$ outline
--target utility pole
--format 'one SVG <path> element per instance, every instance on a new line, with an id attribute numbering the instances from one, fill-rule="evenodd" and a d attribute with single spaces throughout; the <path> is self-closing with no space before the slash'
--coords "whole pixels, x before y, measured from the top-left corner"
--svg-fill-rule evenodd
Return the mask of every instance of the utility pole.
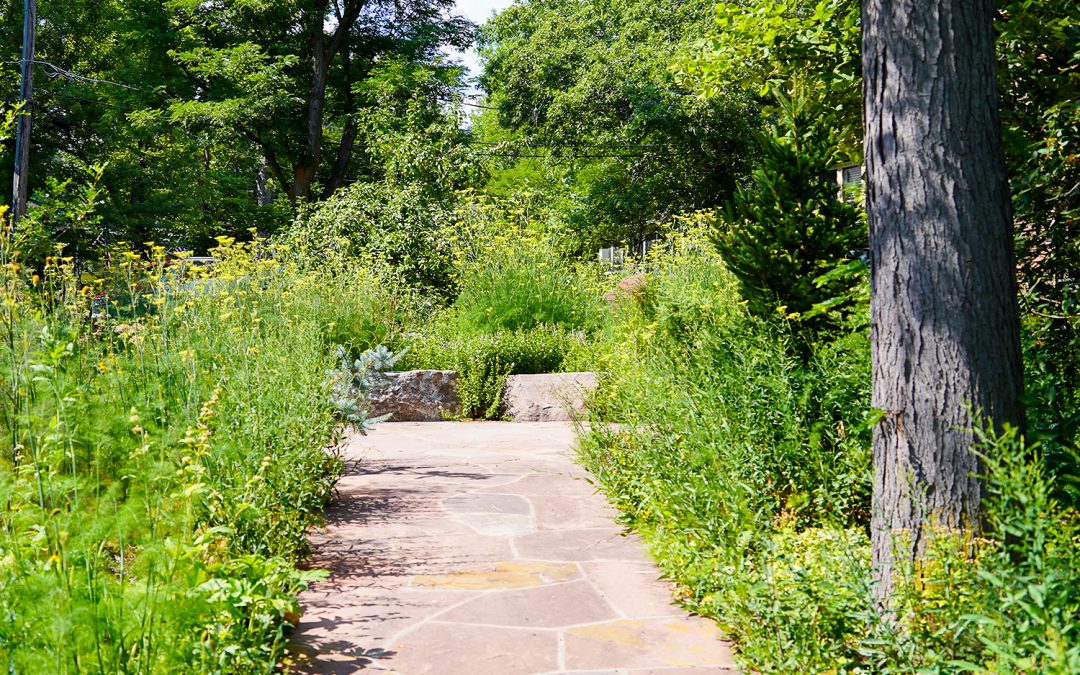
<path id="1" fill-rule="evenodd" d="M 21 66 L 21 108 L 18 117 L 16 135 L 15 166 L 13 183 L 12 226 L 25 214 L 27 209 L 29 152 L 33 103 L 33 70 L 35 50 L 37 0 L 24 0 L 24 19 L 23 46 Z"/>

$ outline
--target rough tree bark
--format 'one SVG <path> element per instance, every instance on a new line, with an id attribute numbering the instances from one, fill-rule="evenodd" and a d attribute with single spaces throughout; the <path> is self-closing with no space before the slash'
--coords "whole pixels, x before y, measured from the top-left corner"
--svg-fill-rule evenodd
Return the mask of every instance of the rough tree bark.
<path id="1" fill-rule="evenodd" d="M 337 22 L 333 33 L 326 34 L 324 29 L 328 6 L 326 1 L 317 4 L 309 31 L 309 56 L 311 63 L 311 80 L 307 94 L 304 141 L 300 156 L 294 161 L 292 174 L 286 179 L 283 174 L 280 182 L 293 203 L 310 198 L 312 189 L 322 158 L 323 126 L 329 70 L 335 58 L 346 44 L 353 27 L 366 4 L 366 0 L 349 0 L 341 6 L 336 6 Z M 356 135 L 355 131 L 346 133 L 339 146 L 337 163 L 347 164 L 351 154 Z M 341 183 L 336 170 L 323 196 L 328 197 Z M 351 82 L 346 82 L 346 88 L 351 87 Z"/>
<path id="2" fill-rule="evenodd" d="M 978 531 L 983 520 L 981 463 L 972 452 L 972 429 L 980 415 L 1001 423 L 1022 424 L 1022 375 L 1010 204 L 997 109 L 991 0 L 864 0 L 862 17 L 867 199 L 871 238 L 873 406 L 884 414 L 874 431 L 874 480 L 872 541 L 876 594 L 884 602 L 891 590 L 896 563 L 918 557 L 933 529 Z"/>

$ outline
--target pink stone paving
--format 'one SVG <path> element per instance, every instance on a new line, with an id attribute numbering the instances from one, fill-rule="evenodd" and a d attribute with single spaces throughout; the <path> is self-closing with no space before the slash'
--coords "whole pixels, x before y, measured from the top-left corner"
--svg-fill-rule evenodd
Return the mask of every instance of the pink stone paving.
<path id="1" fill-rule="evenodd" d="M 354 437 L 347 448 L 348 469 L 337 486 L 341 498 L 329 509 L 327 526 L 312 534 L 313 565 L 330 570 L 332 576 L 300 597 L 305 613 L 292 639 L 300 673 L 354 673 L 362 670 L 407 675 L 501 675 L 570 673 L 598 675 L 724 673 L 736 670 L 728 645 L 714 623 L 678 609 L 639 540 L 614 523 L 614 512 L 573 459 L 574 428 L 565 422 L 383 423 L 368 435 Z"/>

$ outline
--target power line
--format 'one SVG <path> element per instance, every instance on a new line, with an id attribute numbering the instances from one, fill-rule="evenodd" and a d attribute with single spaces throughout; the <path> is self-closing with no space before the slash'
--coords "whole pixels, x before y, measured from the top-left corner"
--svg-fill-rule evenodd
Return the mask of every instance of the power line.
<path id="1" fill-rule="evenodd" d="M 95 99 L 86 98 L 70 94 L 45 87 L 38 87 L 39 90 L 44 91 L 54 96 L 78 101 L 84 103 L 100 105 L 110 107 L 126 113 L 135 112 L 131 110 L 115 104 Z"/>
<path id="2" fill-rule="evenodd" d="M 114 81 L 80 75 L 49 61 L 33 58 L 27 60 L 32 64 L 42 66 L 51 72 L 45 73 L 50 77 L 63 77 L 70 80 L 101 84 L 107 84 L 135 91 L 146 91 L 138 87 Z M 0 62 L 9 65 L 22 65 L 23 59 L 18 60 L 2 60 Z"/>
<path id="3" fill-rule="evenodd" d="M 491 110 L 499 110 L 499 108 L 491 106 L 469 102 L 462 99 L 454 99 L 443 97 L 436 97 L 435 100 L 444 103 L 458 104 L 476 108 Z"/>
<path id="4" fill-rule="evenodd" d="M 482 104 L 470 103 L 465 101 L 461 101 L 462 106 L 463 105 L 481 109 L 492 110 L 499 110 L 498 107 L 483 105 Z"/>
<path id="5" fill-rule="evenodd" d="M 42 65 L 53 72 L 47 73 L 50 77 L 61 76 L 72 80 L 90 83 L 105 84 L 116 86 L 135 91 L 143 91 L 140 88 L 133 86 L 113 81 L 79 75 L 50 62 L 36 59 L 31 62 L 38 65 Z"/>

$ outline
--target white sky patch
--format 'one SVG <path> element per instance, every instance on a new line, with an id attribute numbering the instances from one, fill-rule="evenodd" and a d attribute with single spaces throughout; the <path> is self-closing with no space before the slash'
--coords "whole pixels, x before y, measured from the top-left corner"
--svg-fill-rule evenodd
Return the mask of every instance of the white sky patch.
<path id="1" fill-rule="evenodd" d="M 513 0 L 458 0 L 456 10 L 461 15 L 478 25 L 482 24 L 490 18 L 495 13 L 512 4 Z M 480 68 L 475 48 L 462 52 L 455 50 L 449 54 L 456 59 L 460 59 L 468 70 L 470 78 L 476 78 L 480 73 Z"/>

